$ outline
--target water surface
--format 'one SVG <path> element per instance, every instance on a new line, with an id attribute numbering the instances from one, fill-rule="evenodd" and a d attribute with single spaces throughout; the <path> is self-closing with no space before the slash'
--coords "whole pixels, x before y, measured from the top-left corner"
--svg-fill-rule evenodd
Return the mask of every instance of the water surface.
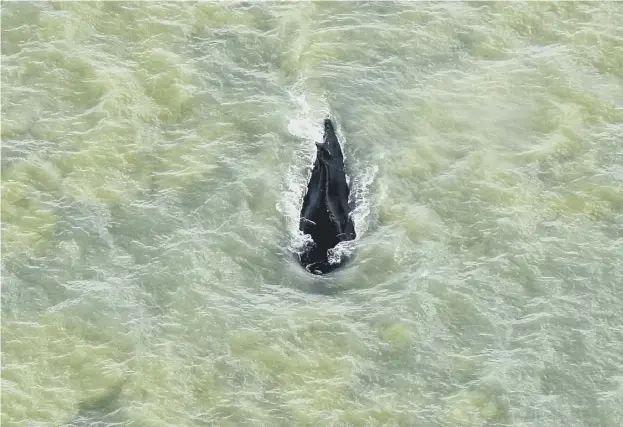
<path id="1" fill-rule="evenodd" d="M 2 2 L 2 426 L 112 425 L 174 426 L 620 426 L 623 419 L 623 5 L 615 3 L 240 3 Z M 352 262 L 334 274 L 320 278 L 305 273 L 290 255 L 303 239 L 297 232 L 299 212 L 323 119 L 329 113 L 338 123 L 352 188 L 357 234 Z"/>

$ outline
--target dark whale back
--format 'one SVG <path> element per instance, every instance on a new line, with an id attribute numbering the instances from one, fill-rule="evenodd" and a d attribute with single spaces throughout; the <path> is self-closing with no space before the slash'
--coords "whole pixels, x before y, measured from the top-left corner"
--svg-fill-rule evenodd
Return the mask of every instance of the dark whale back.
<path id="1" fill-rule="evenodd" d="M 339 142 L 335 133 L 335 129 L 330 119 L 326 119 L 324 123 L 324 136 L 322 144 L 316 144 L 317 154 L 314 166 L 301 211 L 301 219 L 299 229 L 304 233 L 310 235 L 313 241 L 299 257 L 301 264 L 309 271 L 316 274 L 322 274 L 337 268 L 340 264 L 331 264 L 328 259 L 328 250 L 334 247 L 341 241 L 352 240 L 356 237 L 353 221 L 350 216 L 350 208 L 348 203 L 349 189 L 345 176 L 343 156 Z"/>

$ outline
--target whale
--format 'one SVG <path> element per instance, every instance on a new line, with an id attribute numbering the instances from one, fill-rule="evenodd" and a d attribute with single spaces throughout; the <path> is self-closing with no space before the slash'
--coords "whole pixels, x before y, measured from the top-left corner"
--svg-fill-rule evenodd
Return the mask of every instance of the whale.
<path id="1" fill-rule="evenodd" d="M 316 157 L 300 214 L 299 230 L 304 234 L 308 235 L 312 238 L 298 255 L 300 264 L 308 271 L 313 274 L 325 274 L 338 268 L 346 261 L 346 257 L 341 257 L 337 260 L 330 256 L 329 251 L 341 242 L 356 239 L 356 233 L 349 203 L 349 196 L 350 192 L 346 176 L 343 155 L 340 144 L 336 135 L 334 124 L 330 118 L 325 118 L 324 123 L 324 134 L 322 143 L 316 142 Z"/>

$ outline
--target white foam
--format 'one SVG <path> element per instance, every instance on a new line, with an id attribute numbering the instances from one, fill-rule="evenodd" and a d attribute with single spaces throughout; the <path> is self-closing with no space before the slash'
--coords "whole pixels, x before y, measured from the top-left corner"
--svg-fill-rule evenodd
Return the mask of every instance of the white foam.
<path id="1" fill-rule="evenodd" d="M 368 166 L 359 173 L 350 188 L 351 190 L 349 200 L 350 205 L 354 207 L 351 213 L 354 222 L 357 239 L 368 230 L 370 210 L 370 199 L 369 201 L 370 188 L 375 178 L 378 171 L 378 166 L 375 164 Z"/>
<path id="2" fill-rule="evenodd" d="M 328 112 L 328 104 L 324 99 L 320 98 L 311 99 L 309 95 L 305 95 L 302 89 L 302 81 L 289 92 L 294 107 L 288 122 L 288 131 L 297 138 L 300 144 L 297 150 L 301 155 L 294 156 L 292 163 L 287 173 L 285 181 L 286 188 L 285 196 L 278 204 L 277 209 L 285 216 L 289 233 L 293 237 L 289 248 L 295 252 L 301 252 L 307 244 L 311 243 L 311 236 L 305 235 L 299 230 L 300 212 L 301 207 L 316 155 L 315 142 L 322 142 L 323 134 L 322 121 Z"/>

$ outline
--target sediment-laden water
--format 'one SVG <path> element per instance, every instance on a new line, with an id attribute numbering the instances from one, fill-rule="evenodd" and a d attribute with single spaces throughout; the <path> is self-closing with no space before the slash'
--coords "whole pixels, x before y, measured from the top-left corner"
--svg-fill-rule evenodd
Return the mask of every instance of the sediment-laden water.
<path id="1" fill-rule="evenodd" d="M 623 5 L 615 3 L 240 3 L 2 2 L 2 426 L 14 426 L 572 426 L 620 426 L 623 419 Z M 337 122 L 350 179 L 357 232 L 352 261 L 331 276 L 315 277 L 303 271 L 291 254 L 304 238 L 298 234 L 298 215 L 325 115 Z"/>

